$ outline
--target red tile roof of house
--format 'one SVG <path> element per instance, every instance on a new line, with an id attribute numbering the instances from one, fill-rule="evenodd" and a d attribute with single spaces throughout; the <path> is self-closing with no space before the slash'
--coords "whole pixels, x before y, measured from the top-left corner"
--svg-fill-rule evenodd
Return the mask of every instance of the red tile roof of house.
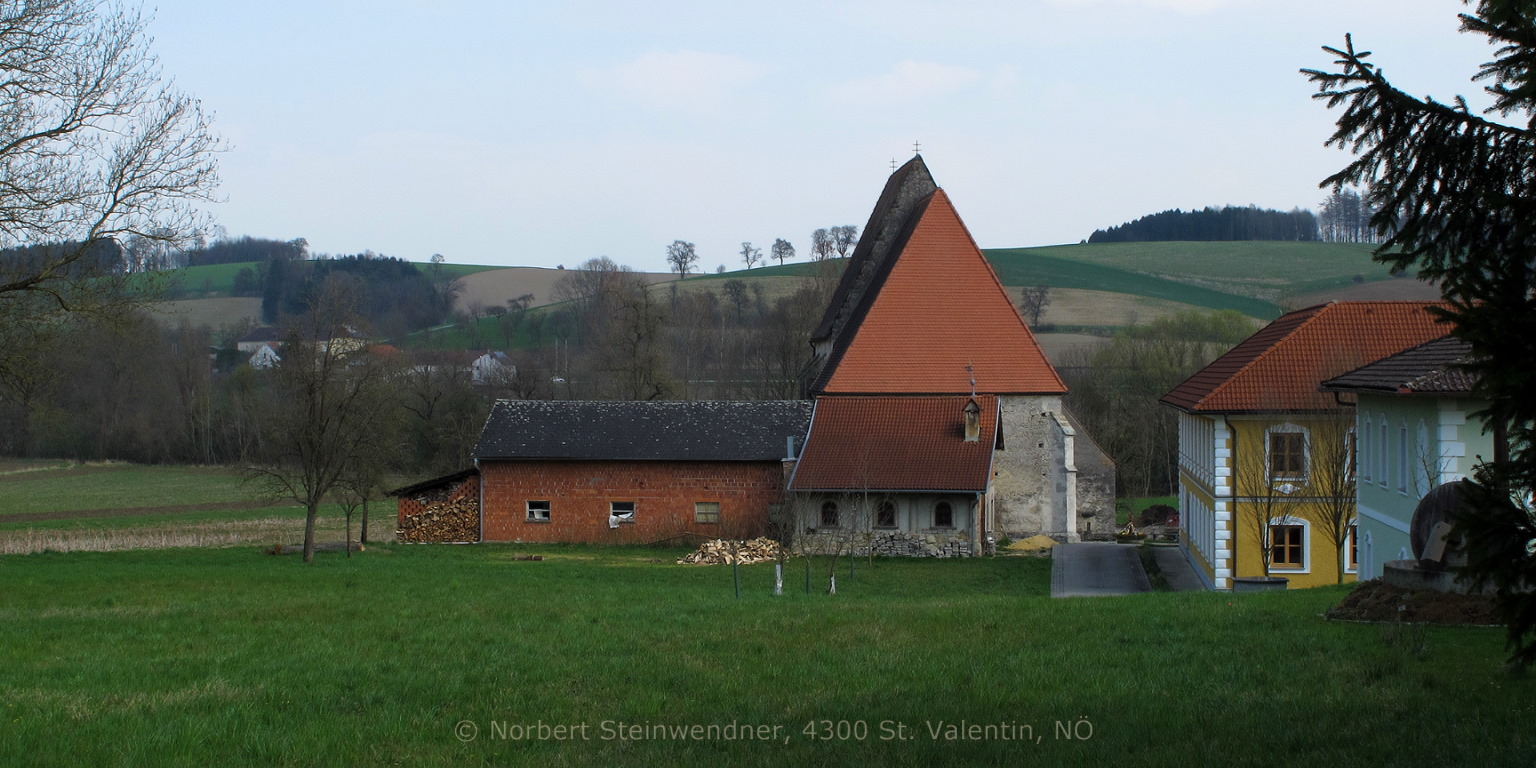
<path id="1" fill-rule="evenodd" d="M 997 436 L 998 413 L 997 398 L 978 394 L 975 399 L 980 409 L 980 436 L 976 442 L 964 442 L 964 412 L 969 396 L 863 397 L 819 397 L 816 402 L 810 433 L 792 479 L 792 491 L 985 491 L 990 478 L 992 455 Z"/>
<path id="2" fill-rule="evenodd" d="M 1185 411 L 1229 413 L 1284 411 L 1327 411 L 1339 408 L 1332 394 L 1318 391 L 1321 383 L 1325 380 L 1446 334 L 1448 326 L 1437 323 L 1429 310 L 1437 302 L 1411 301 L 1349 301 L 1313 306 L 1283 315 L 1186 380 L 1161 399 L 1163 403 Z"/>
<path id="3" fill-rule="evenodd" d="M 910 214 L 915 219 L 898 255 L 877 271 L 831 353 L 831 359 L 812 390 L 830 394 L 967 394 L 973 391 L 1000 394 L 1059 394 L 1067 391 L 962 222 L 942 188 Z"/>

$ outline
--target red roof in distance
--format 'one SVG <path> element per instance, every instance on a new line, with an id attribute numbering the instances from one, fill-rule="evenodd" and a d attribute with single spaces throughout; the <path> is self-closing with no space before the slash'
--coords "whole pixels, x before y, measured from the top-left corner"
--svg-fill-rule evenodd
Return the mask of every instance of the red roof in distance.
<path id="1" fill-rule="evenodd" d="M 835 366 L 819 391 L 826 394 L 968 394 L 973 391 L 997 394 L 1062 394 L 1066 389 L 966 228 L 942 188 L 924 206 L 905 243 L 879 284 L 869 286 L 874 296 L 861 316 L 854 319 L 830 365 Z"/>
<path id="2" fill-rule="evenodd" d="M 1442 303 L 1421 301 L 1342 301 L 1300 309 L 1283 315 L 1186 380 L 1160 399 L 1164 404 L 1190 412 L 1237 413 L 1283 411 L 1331 411 L 1339 408 L 1332 394 L 1318 391 L 1323 381 L 1442 336 L 1449 332 L 1449 326 L 1437 322 L 1429 309 Z"/>
<path id="3" fill-rule="evenodd" d="M 964 442 L 964 411 L 970 396 L 862 397 L 818 397 L 809 434 L 792 479 L 792 491 L 986 491 L 990 478 L 992 455 L 997 438 L 998 409 L 996 396 L 977 395 L 981 430 L 977 442 Z"/>

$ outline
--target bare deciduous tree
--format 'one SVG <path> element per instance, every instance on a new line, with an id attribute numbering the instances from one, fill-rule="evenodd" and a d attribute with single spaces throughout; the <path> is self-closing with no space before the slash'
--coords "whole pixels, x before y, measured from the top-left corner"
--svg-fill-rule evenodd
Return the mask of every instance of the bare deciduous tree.
<path id="1" fill-rule="evenodd" d="M 264 479 L 274 495 L 293 499 L 306 507 L 303 559 L 312 562 L 319 505 L 349 476 L 363 473 L 362 465 L 375 460 L 378 454 L 373 445 L 376 414 L 383 410 L 392 397 L 392 387 L 386 368 L 373 359 L 366 349 L 340 333 L 356 316 L 355 299 L 330 281 L 312 298 L 309 309 L 288 332 L 281 363 L 275 368 L 268 405 L 262 417 L 264 456 L 246 471 L 254 477 Z"/>
<path id="2" fill-rule="evenodd" d="M 857 244 L 858 240 L 857 227 L 853 225 L 844 225 L 831 228 L 832 246 L 838 257 L 843 259 Z"/>
<path id="3" fill-rule="evenodd" d="M 822 261 L 831 257 L 834 252 L 834 239 L 832 234 L 827 228 L 818 228 L 812 234 L 811 256 L 815 261 Z"/>
<path id="4" fill-rule="evenodd" d="M 755 248 L 748 240 L 741 243 L 741 249 L 740 253 L 747 269 L 751 269 L 762 260 L 762 252 L 760 248 Z"/>
<path id="5" fill-rule="evenodd" d="M 785 261 L 795 258 L 796 253 L 794 248 L 791 243 L 781 238 L 775 240 L 771 250 L 772 258 L 778 261 L 781 266 Z"/>
<path id="6" fill-rule="evenodd" d="M 129 238 L 186 244 L 207 222 L 196 206 L 210 199 L 218 181 L 214 155 L 220 146 L 199 103 L 163 81 L 156 57 L 149 50 L 148 20 L 132 10 L 94 0 L 38 0 L 0 4 L 0 90 L 5 104 L 0 121 L 0 248 L 36 246 L 27 256 L 7 259 L 0 269 L 0 312 L 10 308 L 9 294 L 45 294 L 59 309 L 86 308 L 103 298 L 87 278 L 121 270 L 123 265 L 99 259 L 98 243 Z"/>
<path id="7" fill-rule="evenodd" d="M 686 278 L 699 259 L 694 243 L 679 240 L 675 240 L 667 249 L 667 261 L 671 270 L 679 273 L 680 278 Z"/>
<path id="8" fill-rule="evenodd" d="M 1356 519 L 1355 436 L 1353 429 L 1354 413 L 1352 409 L 1315 423 L 1311 431 L 1309 479 L 1309 493 L 1315 498 L 1317 523 L 1320 531 L 1333 548 L 1335 556 L 1337 583 L 1342 583 L 1347 564 L 1347 552 Z"/>
<path id="9" fill-rule="evenodd" d="M 1045 309 L 1050 303 L 1050 286 L 1044 284 L 1022 289 L 1019 307 L 1021 313 L 1032 328 L 1038 327 Z"/>

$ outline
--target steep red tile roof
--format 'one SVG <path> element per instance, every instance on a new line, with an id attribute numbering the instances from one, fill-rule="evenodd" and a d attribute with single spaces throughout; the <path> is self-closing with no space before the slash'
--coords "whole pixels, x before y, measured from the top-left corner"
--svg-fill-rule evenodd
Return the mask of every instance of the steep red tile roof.
<path id="1" fill-rule="evenodd" d="M 964 410 L 970 396 L 864 397 L 819 397 L 816 402 L 810 433 L 792 479 L 791 490 L 886 491 L 918 490 L 983 492 L 988 486 L 998 419 L 997 398 L 977 394 L 981 431 L 977 442 L 964 442 Z"/>
<path id="2" fill-rule="evenodd" d="M 1160 400 L 1166 405 L 1192 412 L 1328 411 L 1338 409 L 1332 394 L 1318 391 L 1322 381 L 1446 334 L 1448 327 L 1437 323 L 1428 310 L 1436 302 L 1412 301 L 1352 301 L 1313 306 L 1283 315 L 1186 380 Z"/>
<path id="3" fill-rule="evenodd" d="M 959 394 L 973 391 L 1000 394 L 1058 394 L 1067 391 L 968 232 L 942 188 L 912 215 L 917 217 L 897 256 L 876 274 L 832 352 L 831 360 L 812 390 L 829 394 Z M 974 389 L 967 365 L 974 369 Z"/>

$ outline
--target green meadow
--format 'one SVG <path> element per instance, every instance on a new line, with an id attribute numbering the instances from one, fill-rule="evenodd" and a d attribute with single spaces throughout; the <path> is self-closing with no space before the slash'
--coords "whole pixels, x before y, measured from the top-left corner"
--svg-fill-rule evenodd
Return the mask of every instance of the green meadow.
<path id="1" fill-rule="evenodd" d="M 886 560 L 838 562 L 838 595 L 824 594 L 827 560 L 816 560 L 807 595 L 804 559 L 789 561 L 783 596 L 772 595 L 773 565 L 741 567 L 738 599 L 729 566 L 676 566 L 682 551 L 583 547 L 384 545 L 356 555 L 322 554 L 313 565 L 246 547 L 0 556 L 0 765 L 933 765 L 942 764 L 1143 765 L 1527 765 L 1536 748 L 1536 684 L 1502 670 L 1502 631 L 1329 623 L 1319 617 L 1345 587 L 1262 595 L 1154 593 L 1122 598 L 1051 600 L 1048 559 Z"/>

